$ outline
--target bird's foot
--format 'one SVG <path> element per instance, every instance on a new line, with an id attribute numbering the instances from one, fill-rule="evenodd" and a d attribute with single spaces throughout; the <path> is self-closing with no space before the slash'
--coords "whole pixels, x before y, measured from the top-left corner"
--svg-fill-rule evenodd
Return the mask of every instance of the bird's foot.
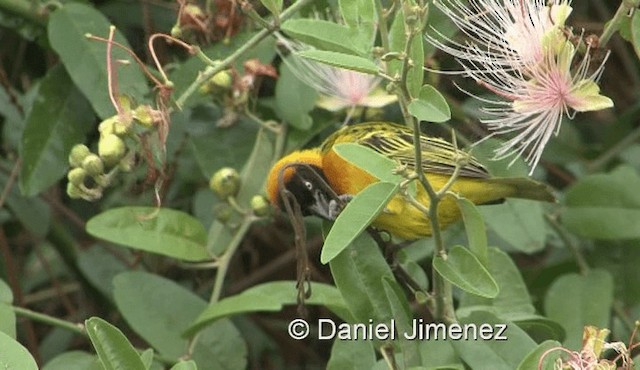
<path id="1" fill-rule="evenodd" d="M 348 194 L 343 194 L 338 196 L 339 200 L 332 199 L 329 203 L 329 216 L 331 220 L 335 220 L 342 211 L 346 205 L 355 196 Z"/>

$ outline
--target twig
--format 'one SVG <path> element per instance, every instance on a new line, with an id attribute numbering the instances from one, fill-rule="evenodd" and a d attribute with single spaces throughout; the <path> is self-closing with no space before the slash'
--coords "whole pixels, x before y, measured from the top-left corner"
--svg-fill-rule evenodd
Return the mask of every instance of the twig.
<path id="1" fill-rule="evenodd" d="M 624 18 L 628 16 L 632 11 L 640 5 L 640 0 L 622 0 L 621 4 L 611 20 L 607 23 L 599 39 L 599 44 L 602 48 L 608 42 L 615 32 L 619 31 L 619 30 L 622 25 Z"/>
<path id="2" fill-rule="evenodd" d="M 226 58 L 218 63 L 214 67 L 205 69 L 198 77 L 181 95 L 175 102 L 179 108 L 183 106 L 186 101 L 192 94 L 196 92 L 199 87 L 217 73 L 229 67 L 237 59 L 246 52 L 250 50 L 267 37 L 278 29 L 274 22 L 271 28 L 267 29 L 267 28 L 261 30 L 243 45 Z M 287 19 L 293 15 L 304 6 L 311 2 L 311 0 L 299 0 L 280 14 L 279 21 L 281 22 Z"/>
<path id="3" fill-rule="evenodd" d="M 15 163 L 12 169 L 8 179 L 2 192 L 0 195 L 0 209 L 3 208 L 4 204 L 12 189 L 16 179 L 21 167 L 22 162 L 20 158 L 18 158 Z"/>
<path id="4" fill-rule="evenodd" d="M 557 221 L 556 217 L 549 214 L 545 214 L 545 218 L 549 225 L 551 226 L 561 239 L 565 245 L 570 251 L 573 255 L 575 259 L 580 272 L 582 275 L 586 275 L 590 269 L 590 268 L 580 249 L 573 241 L 570 236 L 567 232 Z"/>

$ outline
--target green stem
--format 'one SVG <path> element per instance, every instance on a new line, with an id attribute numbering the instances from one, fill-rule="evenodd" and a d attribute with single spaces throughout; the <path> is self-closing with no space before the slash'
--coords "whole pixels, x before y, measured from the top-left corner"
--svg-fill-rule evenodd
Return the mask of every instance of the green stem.
<path id="1" fill-rule="evenodd" d="M 598 170 L 637 140 L 640 139 L 640 127 L 636 127 L 632 132 L 627 135 L 615 145 L 598 157 L 588 164 L 587 169 L 588 167 L 589 172 L 594 172 Z"/>
<path id="2" fill-rule="evenodd" d="M 35 2 L 23 0 L 0 0 L 0 8 L 17 15 L 27 20 L 40 26 L 46 26 L 46 8 L 42 6 L 37 6 Z"/>
<path id="3" fill-rule="evenodd" d="M 412 98 L 407 86 L 408 72 L 410 68 L 410 54 L 413 37 L 421 34 L 425 22 L 421 22 L 417 27 L 408 29 L 403 53 L 404 57 L 401 70 L 398 93 L 399 102 L 406 123 L 413 127 L 414 151 L 417 178 L 429 197 L 430 201 L 427 215 L 430 220 L 435 246 L 434 258 L 447 258 L 447 253 L 441 236 L 438 214 L 438 203 L 444 197 L 446 193 L 440 194 L 435 191 L 429 182 L 424 172 L 420 170 L 422 161 L 421 135 L 420 124 L 408 111 L 407 107 Z M 452 288 L 451 284 L 434 269 L 432 277 L 433 282 L 432 307 L 434 318 L 438 321 L 449 323 L 456 321 L 453 303 Z"/>
<path id="4" fill-rule="evenodd" d="M 377 14 L 378 22 L 378 27 L 380 35 L 381 41 L 382 46 L 384 54 L 388 53 L 390 51 L 389 36 L 387 25 L 387 21 L 383 9 L 381 0 L 375 0 L 375 9 Z"/>
<path id="5" fill-rule="evenodd" d="M 73 323 L 63 320 L 59 319 L 55 317 L 40 313 L 24 308 L 15 306 L 11 306 L 12 310 L 18 315 L 40 322 L 41 322 L 68 330 L 85 337 L 89 337 L 84 329 L 84 325 L 77 323 Z"/>
<path id="6" fill-rule="evenodd" d="M 415 119 L 408 111 L 408 106 L 412 98 L 407 85 L 407 78 L 409 69 L 413 67 L 410 64 L 411 59 L 410 57 L 411 43 L 417 32 L 412 31 L 408 31 L 405 47 L 403 53 L 404 57 L 401 69 L 401 72 L 399 84 L 400 87 L 398 97 L 402 113 L 406 124 L 410 125 L 412 122 L 417 123 L 419 129 L 419 123 Z M 415 163 L 421 163 L 420 161 Z"/>
<path id="7" fill-rule="evenodd" d="M 223 284 L 231 259 L 239 246 L 250 226 L 253 222 L 255 218 L 251 215 L 246 215 L 238 228 L 237 228 L 235 233 L 227 248 L 218 261 L 218 267 L 214 283 L 214 287 L 210 299 L 210 303 L 214 303 L 218 301 L 221 295 Z"/>
<path id="8" fill-rule="evenodd" d="M 601 48 L 606 45 L 615 32 L 619 31 L 620 28 L 624 19 L 629 13 L 633 9 L 637 8 L 640 4 L 640 0 L 623 0 L 613 17 L 606 25 L 599 39 L 599 44 Z"/>
<path id="9" fill-rule="evenodd" d="M 571 237 L 564 228 L 560 225 L 555 217 L 545 213 L 545 218 L 549 224 L 554 230 L 558 235 L 565 245 L 570 251 L 573 255 L 575 259 L 580 272 L 582 275 L 586 275 L 590 269 L 588 264 L 580 249 L 574 242 Z"/>
<path id="10" fill-rule="evenodd" d="M 241 56 L 248 51 L 252 49 L 259 43 L 278 29 L 279 29 L 279 23 L 287 19 L 293 15 L 304 6 L 311 2 L 311 0 L 299 0 L 283 12 L 277 20 L 271 23 L 271 27 L 263 29 L 256 34 L 243 45 L 226 58 L 210 68 L 206 68 L 204 72 L 200 74 L 196 80 L 189 86 L 175 102 L 178 107 L 182 107 L 188 98 L 197 91 L 199 87 L 217 73 L 227 68 Z"/>

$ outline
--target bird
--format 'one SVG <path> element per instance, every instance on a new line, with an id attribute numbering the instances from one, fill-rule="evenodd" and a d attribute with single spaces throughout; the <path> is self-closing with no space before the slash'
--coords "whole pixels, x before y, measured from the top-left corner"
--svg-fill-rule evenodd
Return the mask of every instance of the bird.
<path id="1" fill-rule="evenodd" d="M 380 180 L 343 158 L 333 149 L 339 143 L 355 143 L 369 148 L 393 160 L 408 171 L 423 171 L 433 190 L 438 191 L 446 184 L 453 174 L 460 156 L 467 159 L 460 166 L 457 178 L 450 188 L 451 192 L 467 199 L 477 205 L 496 204 L 503 202 L 505 198 L 518 198 L 550 202 L 555 202 L 553 191 L 548 185 L 525 177 L 492 177 L 487 170 L 476 158 L 443 139 L 419 134 L 422 162 L 418 167 L 415 160 L 414 133 L 409 127 L 389 122 L 369 122 L 345 126 L 330 135 L 319 147 L 295 151 L 278 160 L 269 171 L 266 183 L 266 193 L 271 204 L 278 209 L 283 209 L 282 185 L 294 196 L 304 216 L 313 215 L 333 221 L 336 217 L 336 204 L 332 197 L 332 192 L 344 200 L 350 199 L 371 184 Z M 424 207 L 418 207 L 401 194 L 394 195 L 384 209 L 372 222 L 372 226 L 403 240 L 414 240 L 430 236 L 433 232 L 431 222 L 425 210 L 431 205 L 428 193 L 420 183 L 414 198 Z M 440 228 L 444 229 L 462 217 L 454 195 L 447 195 L 439 202 L 437 213 Z M 322 185 L 324 181 L 330 189 Z"/>

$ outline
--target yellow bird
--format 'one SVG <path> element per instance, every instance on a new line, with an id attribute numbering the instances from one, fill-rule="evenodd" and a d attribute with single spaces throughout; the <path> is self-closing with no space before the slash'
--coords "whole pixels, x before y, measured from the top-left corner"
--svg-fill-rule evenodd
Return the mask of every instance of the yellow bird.
<path id="1" fill-rule="evenodd" d="M 271 203 L 278 208 L 283 208 L 278 179 L 281 172 L 284 186 L 294 195 L 304 215 L 315 215 L 327 219 L 335 218 L 332 210 L 331 197 L 318 183 L 318 176 L 309 173 L 308 167 L 296 166 L 284 167 L 293 163 L 307 164 L 340 196 L 354 196 L 378 179 L 339 156 L 333 149 L 334 145 L 341 143 L 356 143 L 372 149 L 405 166 L 410 172 L 416 169 L 413 131 L 405 126 L 384 122 L 371 122 L 344 127 L 333 134 L 318 148 L 293 152 L 279 160 L 270 171 L 267 181 L 267 193 Z M 420 168 L 435 191 L 441 189 L 451 177 L 456 165 L 455 158 L 464 154 L 468 159 L 450 190 L 478 205 L 498 203 L 509 197 L 552 202 L 556 200 L 548 186 L 527 178 L 503 178 L 491 177 L 484 166 L 475 159 L 446 141 L 421 134 L 422 162 Z M 384 230 L 402 239 L 411 240 L 432 235 L 431 223 L 427 215 L 399 193 L 391 199 L 383 211 L 371 224 L 378 229 Z M 438 205 L 438 222 L 443 228 L 459 219 L 461 214 L 454 197 L 448 194 Z M 425 189 L 419 184 L 415 199 L 425 207 L 429 207 L 430 199 Z"/>

